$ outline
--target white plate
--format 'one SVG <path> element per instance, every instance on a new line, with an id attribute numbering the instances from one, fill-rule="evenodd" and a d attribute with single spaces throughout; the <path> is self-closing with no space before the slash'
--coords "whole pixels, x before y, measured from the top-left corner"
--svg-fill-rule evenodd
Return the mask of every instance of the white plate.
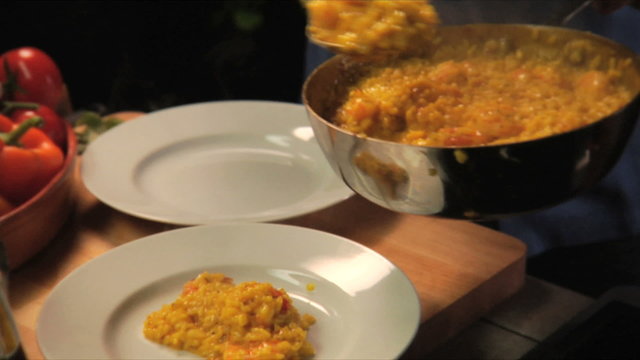
<path id="1" fill-rule="evenodd" d="M 81 172 L 83 180 L 89 191 L 106 204 L 125 213 L 152 220 L 182 225 L 196 225 L 232 221 L 272 221 L 304 214 L 329 206 L 347 198 L 353 194 L 330 167 L 315 139 L 303 106 L 298 104 L 264 101 L 221 101 L 185 105 L 154 112 L 120 125 L 103 134 L 90 144 L 83 155 Z"/>
<path id="2" fill-rule="evenodd" d="M 300 312 L 314 315 L 318 321 L 310 328 L 309 337 L 317 352 L 315 359 L 396 359 L 406 348 L 415 335 L 420 320 L 420 308 L 417 293 L 405 274 L 383 257 L 365 246 L 341 237 L 315 230 L 287 225 L 256 223 L 230 223 L 189 227 L 157 234 L 117 247 L 77 269 L 56 286 L 44 304 L 38 320 L 37 336 L 42 353 L 49 359 L 145 359 L 194 358 L 189 354 L 173 350 L 146 340 L 142 334 L 143 322 L 148 314 L 173 301 L 180 293 L 182 284 L 203 271 L 222 272 L 238 282 L 253 280 L 272 283 L 276 288 L 283 288 L 289 293 Z M 317 285 L 313 292 L 306 289 L 308 282 Z"/>

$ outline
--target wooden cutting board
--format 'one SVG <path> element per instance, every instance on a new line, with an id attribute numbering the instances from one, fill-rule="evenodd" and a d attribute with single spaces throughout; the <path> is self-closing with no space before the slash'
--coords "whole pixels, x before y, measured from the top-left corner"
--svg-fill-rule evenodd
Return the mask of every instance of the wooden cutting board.
<path id="1" fill-rule="evenodd" d="M 380 207 L 358 196 L 354 196 L 346 201 L 322 210 L 278 223 L 308 227 L 339 235 L 359 242 L 382 254 L 404 271 L 413 283 L 420 297 L 422 326 L 405 357 L 421 356 L 472 323 L 496 305 L 516 292 L 523 284 L 525 276 L 526 246 L 520 240 L 471 222 L 395 213 Z M 58 236 L 47 248 L 10 275 L 10 300 L 27 356 L 33 359 L 43 358 L 37 344 L 35 329 L 39 312 L 50 291 L 67 275 L 81 265 L 119 245 L 152 234 L 177 227 L 136 218 L 110 208 L 99 201 L 87 190 L 76 171 L 74 194 L 77 203 L 74 214 Z M 141 113 L 115 114 L 127 118 L 134 118 Z"/>
<path id="2" fill-rule="evenodd" d="M 444 219 L 395 213 L 373 204 L 361 197 L 356 196 L 331 208 L 281 223 L 309 227 L 343 236 L 366 245 L 384 256 L 405 272 L 416 288 L 421 302 L 421 327 L 408 354 L 423 355 L 485 314 L 493 307 L 519 290 L 525 280 L 526 247 L 523 241 L 468 221 Z"/>

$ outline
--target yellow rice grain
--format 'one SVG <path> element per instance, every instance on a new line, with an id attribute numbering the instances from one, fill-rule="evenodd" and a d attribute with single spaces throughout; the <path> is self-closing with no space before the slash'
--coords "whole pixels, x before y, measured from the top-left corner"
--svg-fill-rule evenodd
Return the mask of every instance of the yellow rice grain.
<path id="1" fill-rule="evenodd" d="M 568 131 L 594 122 L 618 110 L 630 101 L 633 93 L 619 84 L 626 61 L 612 61 L 608 69 L 596 69 L 603 60 L 598 57 L 591 59 L 588 67 L 574 66 L 564 59 L 548 59 L 524 56 L 517 50 L 500 56 L 470 55 L 463 59 L 446 59 L 435 61 L 431 59 L 415 57 L 396 61 L 392 63 L 370 65 L 369 74 L 350 87 L 347 98 L 337 110 L 333 121 L 345 129 L 360 135 L 416 145 L 433 146 L 470 146 L 511 143 L 540 138 Z M 496 51 L 497 43 L 486 43 L 485 51 Z M 569 53 L 566 58 L 578 61 L 581 55 Z"/>
<path id="2" fill-rule="evenodd" d="M 385 53 L 401 53 L 405 54 L 417 50 L 433 38 L 439 19 L 436 11 L 427 0 L 416 1 L 412 0 L 305 0 L 308 16 L 308 23 L 307 30 L 309 38 L 317 42 L 335 44 L 341 47 L 341 52 L 352 54 L 367 55 Z"/>
<path id="3" fill-rule="evenodd" d="M 221 274 L 204 272 L 185 284 L 179 297 L 173 302 L 150 314 L 145 321 L 143 331 L 145 338 L 178 350 L 185 350 L 209 359 L 217 360 L 228 359 L 300 359 L 312 356 L 315 350 L 307 339 L 308 328 L 315 322 L 315 318 L 309 314 L 300 315 L 289 296 L 284 289 L 275 289 L 270 283 L 246 282 L 234 285 L 233 280 Z"/>

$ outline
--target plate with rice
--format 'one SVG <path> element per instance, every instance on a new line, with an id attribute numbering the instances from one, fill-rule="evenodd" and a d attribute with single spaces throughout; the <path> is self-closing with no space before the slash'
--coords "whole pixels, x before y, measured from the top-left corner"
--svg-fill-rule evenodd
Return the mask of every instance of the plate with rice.
<path id="1" fill-rule="evenodd" d="M 42 353 L 49 359 L 130 359 L 223 358 L 223 354 L 256 354 L 260 351 L 283 354 L 290 359 L 397 359 L 410 344 L 419 326 L 420 314 L 419 298 L 412 284 L 403 272 L 387 259 L 369 248 L 351 240 L 320 231 L 296 226 L 264 223 L 225 223 L 182 228 L 152 235 L 120 246 L 96 258 L 77 269 L 59 283 L 46 300 L 38 319 L 37 336 Z M 193 351 L 194 347 L 213 349 L 208 353 Z M 235 330 L 221 335 L 222 328 Z"/>

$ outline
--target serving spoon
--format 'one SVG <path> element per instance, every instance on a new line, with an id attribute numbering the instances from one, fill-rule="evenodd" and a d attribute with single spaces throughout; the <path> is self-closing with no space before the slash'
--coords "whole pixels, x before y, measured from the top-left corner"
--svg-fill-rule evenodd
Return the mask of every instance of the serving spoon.
<path id="1" fill-rule="evenodd" d="M 318 7 L 311 8 L 312 0 L 301 0 L 303 5 L 307 10 L 308 24 L 306 30 L 306 37 L 312 42 L 334 53 L 354 56 L 381 57 L 385 55 L 402 53 L 408 51 L 421 37 L 426 36 L 428 32 L 416 31 L 415 26 L 434 28 L 438 22 L 436 12 L 428 0 L 423 0 L 422 4 L 411 2 L 399 2 L 395 4 L 390 0 L 391 8 L 380 2 L 364 0 L 350 4 L 354 8 L 338 9 L 330 7 L 326 8 Z M 362 11 L 365 17 L 370 10 L 381 12 L 382 19 L 376 19 L 377 23 L 367 25 L 378 25 L 387 26 L 382 29 L 377 29 L 376 36 L 381 37 L 388 37 L 391 43 L 378 39 L 374 41 L 364 34 L 371 30 L 367 28 L 359 28 L 341 27 L 337 33 L 331 34 L 335 29 L 326 29 L 323 21 L 315 21 L 324 25 L 315 26 L 312 20 L 315 16 L 319 20 L 326 17 L 330 19 L 341 16 L 336 12 L 343 11 L 350 12 L 355 9 L 355 13 Z M 408 26 L 397 26 L 383 18 L 396 15 L 404 13 L 404 20 L 408 22 Z M 337 36 L 349 39 L 345 44 L 335 40 Z M 329 33 L 329 39 L 325 38 L 325 32 Z M 348 23 L 343 19 L 336 22 Z M 335 21 L 329 19 L 330 23 Z M 321 5 L 321 2 L 314 5 Z M 348 6 L 350 3 L 345 1 Z M 315 29 L 318 33 L 311 30 Z"/>
<path id="2" fill-rule="evenodd" d="M 596 0 L 587 0 L 579 3 L 577 7 L 572 6 L 569 10 L 553 17 L 551 20 L 547 22 L 547 25 L 556 26 L 565 26 L 577 15 L 593 4 Z"/>

